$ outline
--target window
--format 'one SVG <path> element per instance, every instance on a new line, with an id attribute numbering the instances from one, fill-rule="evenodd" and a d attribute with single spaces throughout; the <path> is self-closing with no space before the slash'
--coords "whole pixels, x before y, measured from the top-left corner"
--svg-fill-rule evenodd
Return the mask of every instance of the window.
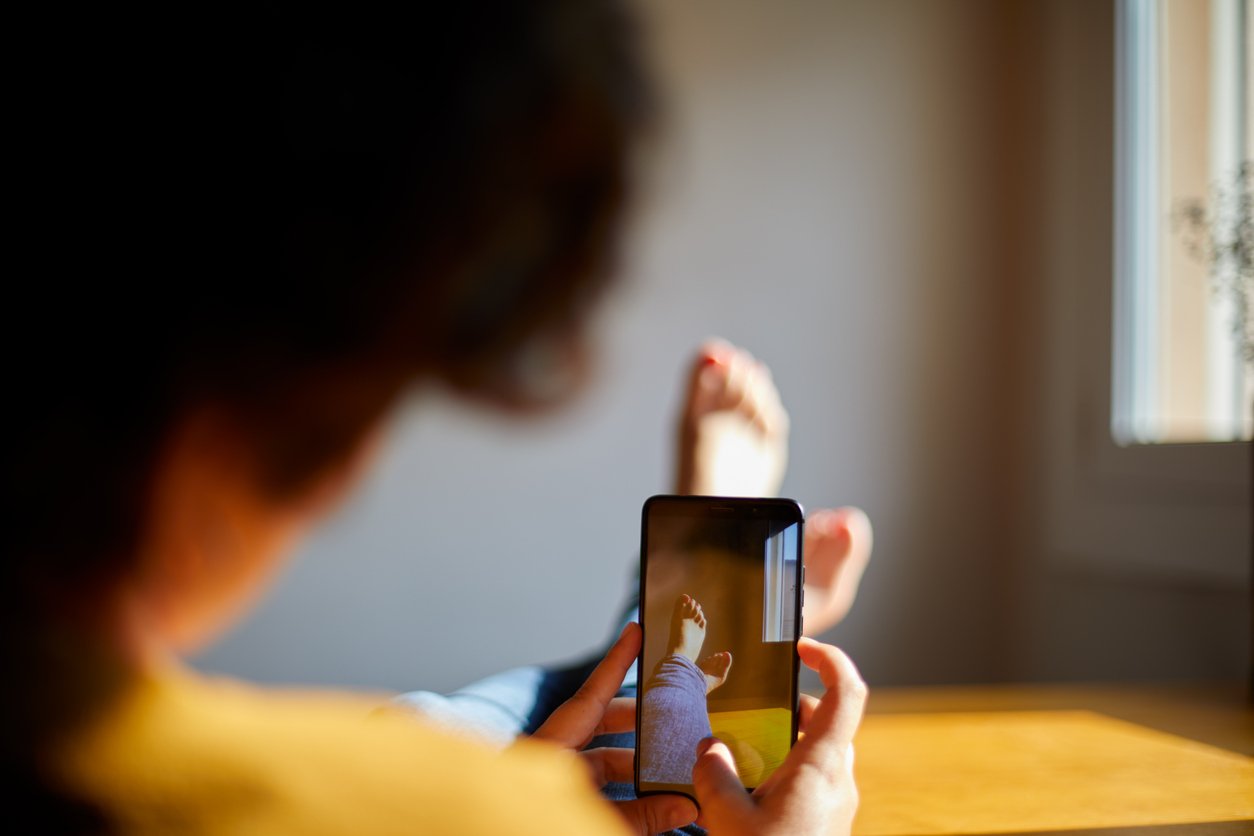
<path id="1" fill-rule="evenodd" d="M 1177 2 L 1117 0 L 1113 3 L 1043 4 L 1043 130 L 1030 138 L 1041 143 L 1045 187 L 1039 225 L 1043 362 L 1033 380 L 1039 412 L 1032 416 L 1033 450 L 1041 465 L 1039 520 L 1028 530 L 1054 578 L 1093 584 L 1136 578 L 1145 584 L 1187 584 L 1224 589 L 1249 589 L 1251 565 L 1250 441 L 1190 443 L 1150 434 L 1151 421 L 1131 422 L 1129 412 L 1130 332 L 1144 343 L 1146 319 L 1129 319 L 1126 312 L 1154 300 L 1130 294 L 1131 260 L 1139 251 L 1129 245 L 1135 215 L 1128 210 L 1146 204 L 1129 199 L 1137 157 L 1128 153 L 1138 111 L 1143 118 L 1150 102 L 1142 84 L 1139 111 L 1134 80 L 1137 13 L 1151 7 L 1176 9 Z M 1155 198 L 1159 243 L 1172 235 L 1172 200 Z M 1153 134 L 1141 131 L 1142 150 Z M 1140 180 L 1142 191 L 1160 180 Z"/>
<path id="2" fill-rule="evenodd" d="M 1250 307 L 1254 302 L 1254 235 L 1251 228 L 1251 183 L 1254 178 L 1254 128 L 1250 104 L 1252 29 L 1247 0 L 1121 0 L 1118 9 L 1116 172 L 1116 268 L 1112 432 L 1119 444 L 1242 440 L 1254 436 L 1254 346 Z"/>
<path id="3" fill-rule="evenodd" d="M 797 579 L 798 525 L 792 524 L 769 536 L 765 542 L 764 561 L 763 642 L 768 643 L 791 641 L 794 633 L 796 613 L 794 605 Z"/>

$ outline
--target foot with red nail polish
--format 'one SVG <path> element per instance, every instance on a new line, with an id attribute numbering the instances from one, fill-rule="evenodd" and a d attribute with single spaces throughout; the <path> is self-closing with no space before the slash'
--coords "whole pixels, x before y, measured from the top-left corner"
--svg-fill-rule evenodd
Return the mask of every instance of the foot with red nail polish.
<path id="1" fill-rule="evenodd" d="M 722 496 L 775 496 L 778 492 L 787 463 L 789 420 L 768 368 L 749 353 L 721 340 L 709 340 L 700 347 L 692 364 L 679 423 L 678 466 L 675 493 Z"/>
<path id="2" fill-rule="evenodd" d="M 873 531 L 867 515 L 857 507 L 844 507 L 811 512 L 807 517 L 803 544 L 806 575 L 803 620 L 805 636 L 817 636 L 839 623 L 849 611 L 855 599 L 861 578 L 871 556 L 873 541 Z"/>

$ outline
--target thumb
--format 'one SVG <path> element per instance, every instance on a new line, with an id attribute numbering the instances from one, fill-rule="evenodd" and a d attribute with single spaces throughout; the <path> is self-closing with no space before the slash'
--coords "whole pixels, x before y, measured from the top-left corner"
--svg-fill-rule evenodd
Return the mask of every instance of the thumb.
<path id="1" fill-rule="evenodd" d="M 693 770 L 693 780 L 698 802 L 701 809 L 701 822 L 709 829 L 720 829 L 719 822 L 736 822 L 741 828 L 752 818 L 756 810 L 738 775 L 731 752 L 725 744 L 710 736 L 697 745 L 697 757 Z"/>
<path id="2" fill-rule="evenodd" d="M 697 809 L 691 800 L 686 797 L 675 795 L 656 795 L 629 801 L 617 802 L 615 806 L 619 813 L 626 821 L 633 832 L 646 836 L 675 830 L 691 823 L 696 819 Z"/>

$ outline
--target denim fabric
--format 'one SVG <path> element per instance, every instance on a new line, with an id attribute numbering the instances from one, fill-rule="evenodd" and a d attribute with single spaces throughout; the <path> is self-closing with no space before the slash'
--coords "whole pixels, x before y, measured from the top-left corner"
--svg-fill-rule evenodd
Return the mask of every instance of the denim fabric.
<path id="1" fill-rule="evenodd" d="M 446 695 L 423 691 L 409 692 L 396 698 L 397 703 L 423 713 L 429 719 L 452 730 L 467 733 L 505 747 L 519 735 L 533 733 L 556 708 L 572 696 L 604 656 L 603 652 L 571 665 L 558 668 L 531 666 L 516 668 L 486 678 Z M 635 748 L 634 732 L 595 737 L 586 748 L 614 747 Z M 602 788 L 602 794 L 611 802 L 636 799 L 633 783 L 610 783 Z M 636 696 L 638 682 L 637 666 L 634 662 L 626 675 L 618 696 Z M 615 639 L 627 623 L 639 619 L 638 604 L 632 599 L 614 635 Z M 705 830 L 693 824 L 670 833 L 691 836 L 704 836 Z"/>
<path id="2" fill-rule="evenodd" d="M 449 729 L 473 735 L 501 746 L 507 745 L 519 735 L 533 733 L 555 709 L 572 696 L 604 656 L 603 652 L 560 669 L 529 666 L 517 668 L 493 675 L 446 695 L 425 691 L 408 692 L 395 698 L 398 704 L 422 713 L 428 719 Z M 634 696 L 637 683 L 637 663 L 633 662 L 625 677 L 619 696 Z M 633 602 L 628 608 L 615 636 L 630 622 L 638 619 L 638 609 Z"/>

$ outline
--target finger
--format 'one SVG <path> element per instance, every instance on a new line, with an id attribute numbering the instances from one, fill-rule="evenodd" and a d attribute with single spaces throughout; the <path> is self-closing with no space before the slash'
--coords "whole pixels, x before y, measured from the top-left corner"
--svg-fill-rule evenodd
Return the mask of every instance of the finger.
<path id="1" fill-rule="evenodd" d="M 580 748 L 592 738 L 606 711 L 608 705 L 620 686 L 627 671 L 639 652 L 641 637 L 640 626 L 634 622 L 627 625 L 618 639 L 575 695 L 558 708 L 533 736 L 573 748 Z"/>
<path id="2" fill-rule="evenodd" d="M 641 640 L 641 628 L 638 623 L 628 622 L 619 637 L 576 694 L 591 698 L 601 705 L 607 704 L 615 695 L 620 687 L 627 672 L 638 656 Z"/>
<path id="3" fill-rule="evenodd" d="M 807 749 L 807 730 L 810 726 L 814 714 L 822 702 L 809 694 L 801 694 L 799 699 L 798 720 L 799 738 L 795 748 L 796 756 L 790 753 L 789 760 L 799 759 L 812 760 L 816 754 L 813 748 Z M 753 796 L 762 796 L 770 794 L 776 784 L 782 782 L 790 771 L 785 769 L 776 769 L 763 781 L 758 785 Z M 850 743 L 844 750 L 844 767 L 851 770 L 853 762 L 853 747 Z M 821 745 L 818 756 L 826 759 L 833 752 L 837 751 L 837 747 L 829 746 L 825 752 Z M 816 744 L 808 744 L 811 748 Z M 832 761 L 827 761 L 829 767 Z"/>
<path id="4" fill-rule="evenodd" d="M 693 822 L 697 816 L 697 807 L 690 799 L 677 795 L 657 795 L 619 803 L 614 804 L 619 813 L 627 822 L 632 831 L 641 835 L 662 833 L 682 827 Z"/>
<path id="5" fill-rule="evenodd" d="M 820 678 L 827 690 L 808 719 L 806 739 L 802 742 L 810 745 L 829 744 L 843 751 L 851 743 L 861 718 L 866 701 L 867 689 L 852 661 L 839 649 L 804 637 L 798 643 L 797 649 L 802 662 L 819 673 Z"/>
<path id="6" fill-rule="evenodd" d="M 581 751 L 579 755 L 592 776 L 595 785 L 598 789 L 611 782 L 634 782 L 634 750 L 627 748 L 603 747 Z"/>
<path id="7" fill-rule="evenodd" d="M 693 770 L 693 780 L 703 825 L 712 830 L 730 829 L 734 822 L 741 830 L 747 827 L 755 809 L 737 773 L 731 753 L 725 744 L 714 738 L 706 738 L 697 746 L 697 758 Z"/>
<path id="8" fill-rule="evenodd" d="M 804 739 L 805 732 L 811 718 L 820 701 L 816 698 L 807 694 L 801 694 L 799 701 L 798 719 L 799 741 Z M 770 793 L 775 784 L 779 783 L 786 771 L 782 769 L 775 769 L 769 776 L 758 785 L 753 795 L 759 797 Z"/>
<path id="9" fill-rule="evenodd" d="M 799 733 L 804 734 L 808 728 L 812 717 L 820 701 L 818 698 L 808 694 L 801 694 L 799 699 L 798 722 Z"/>
<path id="10" fill-rule="evenodd" d="M 632 697 L 618 697 L 611 700 L 607 706 L 600 722 L 594 732 L 594 737 L 605 734 L 613 734 L 634 731 L 636 716 L 636 699 Z"/>

